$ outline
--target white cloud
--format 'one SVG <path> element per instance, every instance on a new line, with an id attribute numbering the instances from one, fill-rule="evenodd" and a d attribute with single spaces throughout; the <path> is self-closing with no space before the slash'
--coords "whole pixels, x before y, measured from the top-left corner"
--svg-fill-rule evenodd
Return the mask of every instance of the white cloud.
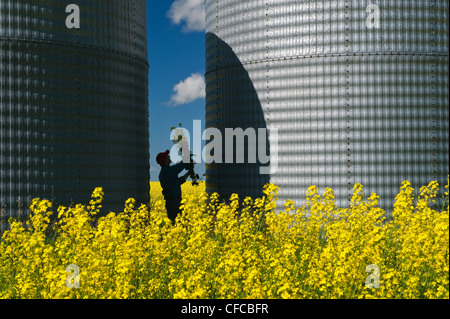
<path id="1" fill-rule="evenodd" d="M 192 102 L 200 98 L 204 98 L 206 94 L 206 86 L 205 81 L 203 76 L 197 73 L 195 73 L 183 81 L 180 82 L 174 86 L 173 90 L 175 93 L 171 98 L 168 104 L 174 106 L 185 104 Z"/>
<path id="2" fill-rule="evenodd" d="M 183 28 L 183 31 L 205 31 L 205 7 L 204 0 L 175 0 L 167 13 L 167 15 L 171 20 L 174 24 L 179 24 L 184 21 L 186 23 Z"/>

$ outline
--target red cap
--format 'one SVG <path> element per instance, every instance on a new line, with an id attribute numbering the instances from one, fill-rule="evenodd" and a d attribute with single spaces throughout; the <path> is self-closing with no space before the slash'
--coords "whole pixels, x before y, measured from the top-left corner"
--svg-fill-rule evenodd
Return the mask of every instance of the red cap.
<path id="1" fill-rule="evenodd" d="M 163 165 L 166 160 L 166 159 L 169 155 L 170 151 L 168 150 L 164 151 L 166 152 L 160 153 L 158 154 L 156 158 L 156 162 L 160 165 Z"/>

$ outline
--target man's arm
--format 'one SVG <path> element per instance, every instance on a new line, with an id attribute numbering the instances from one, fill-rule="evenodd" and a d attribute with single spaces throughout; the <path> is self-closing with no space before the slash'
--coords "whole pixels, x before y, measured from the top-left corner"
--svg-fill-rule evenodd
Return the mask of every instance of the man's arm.
<path id="1" fill-rule="evenodd" d="M 169 167 L 175 171 L 177 175 L 182 171 L 183 171 L 183 170 L 188 168 L 189 164 L 187 164 L 182 162 L 179 163 Z"/>
<path id="2" fill-rule="evenodd" d="M 180 177 L 179 178 L 180 185 L 181 185 L 185 182 L 186 182 L 187 179 L 191 173 L 189 170 L 186 174 Z"/>

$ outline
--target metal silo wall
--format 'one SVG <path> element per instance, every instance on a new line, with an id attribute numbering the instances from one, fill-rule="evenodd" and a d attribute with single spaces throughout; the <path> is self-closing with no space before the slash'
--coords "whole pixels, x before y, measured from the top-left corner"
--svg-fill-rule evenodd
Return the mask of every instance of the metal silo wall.
<path id="1" fill-rule="evenodd" d="M 322 192 L 326 186 L 333 188 L 339 206 L 347 207 L 354 183 L 363 183 L 367 195 L 374 192 L 381 196 L 380 205 L 390 211 L 403 180 L 410 180 L 416 189 L 437 179 L 442 187 L 447 184 L 449 131 L 448 72 L 448 0 L 401 1 L 397 0 L 359 1 L 237 0 L 218 1 L 206 0 L 206 127 L 237 127 L 242 124 L 255 127 L 279 128 L 278 157 L 278 171 L 270 176 L 270 181 L 280 186 L 280 201 L 290 199 L 304 205 L 307 187 L 315 184 Z M 216 191 L 227 196 L 233 192 L 258 193 L 255 189 L 248 191 L 248 187 L 256 186 L 250 180 L 261 179 L 251 165 L 247 172 L 244 164 L 238 169 L 221 164 L 207 165 L 207 191 Z M 369 3 L 378 5 L 381 13 L 380 28 L 368 28 L 366 21 L 370 13 L 365 11 Z M 241 87 L 253 88 L 258 102 L 236 94 L 245 93 L 235 89 Z M 254 115 L 241 112 L 243 105 L 253 105 Z M 263 116 L 265 124 L 252 124 L 254 118 Z M 224 166 L 228 174 L 221 174 Z"/>
<path id="2" fill-rule="evenodd" d="M 29 201 L 35 197 L 53 199 L 56 204 L 87 203 L 94 187 L 103 187 L 105 192 L 104 208 L 118 210 L 122 208 L 126 199 L 132 197 L 141 202 L 147 202 L 149 194 L 148 133 L 148 82 L 146 0 L 128 1 L 116 0 L 102 1 L 76 0 L 80 10 L 80 29 L 67 29 L 66 24 L 66 2 L 58 0 L 47 1 L 29 0 L 0 1 L 0 199 L 3 217 L 25 214 Z"/>

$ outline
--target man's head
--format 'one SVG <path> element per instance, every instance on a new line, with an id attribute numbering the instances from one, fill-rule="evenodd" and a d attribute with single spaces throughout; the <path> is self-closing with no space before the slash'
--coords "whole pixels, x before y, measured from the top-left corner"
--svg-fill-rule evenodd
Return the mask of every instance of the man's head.
<path id="1" fill-rule="evenodd" d="M 170 165 L 171 162 L 169 154 L 170 152 L 169 150 L 165 150 L 167 151 L 158 154 L 156 158 L 156 162 L 161 166 Z"/>

